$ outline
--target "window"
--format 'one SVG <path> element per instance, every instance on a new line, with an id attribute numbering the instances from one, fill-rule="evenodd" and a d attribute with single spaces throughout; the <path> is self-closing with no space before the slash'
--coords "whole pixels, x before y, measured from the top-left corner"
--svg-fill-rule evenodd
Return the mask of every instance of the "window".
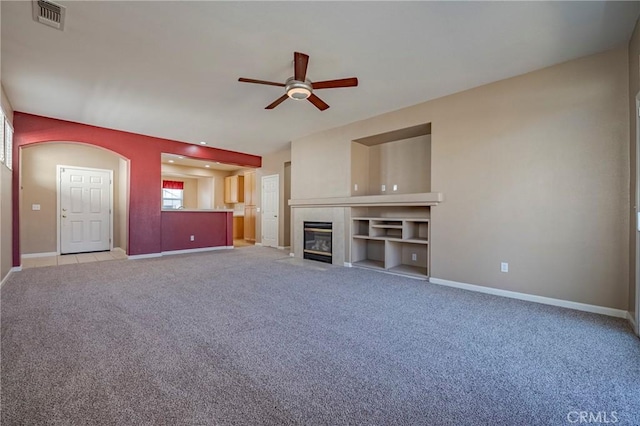
<path id="1" fill-rule="evenodd" d="M 183 200 L 184 182 L 176 181 L 162 180 L 162 209 L 178 209 L 183 207 Z"/>
<path id="2" fill-rule="evenodd" d="M 5 123 L 4 125 L 5 119 L 4 113 L 1 109 L 0 112 L 0 163 L 4 163 L 5 159 L 5 144 L 4 135 Z"/>
<path id="3" fill-rule="evenodd" d="M 12 145 L 13 139 L 13 130 L 8 121 L 3 116 L 4 122 L 4 133 L 5 149 L 6 153 L 5 158 L 5 165 L 12 171 L 12 153 L 13 143 Z"/>

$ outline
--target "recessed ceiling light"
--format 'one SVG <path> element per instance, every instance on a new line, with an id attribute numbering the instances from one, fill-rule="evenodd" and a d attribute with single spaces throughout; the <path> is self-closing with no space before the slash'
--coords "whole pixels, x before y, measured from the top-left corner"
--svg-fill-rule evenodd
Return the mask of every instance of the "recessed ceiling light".
<path id="1" fill-rule="evenodd" d="M 200 141 L 201 146 L 202 145 L 206 145 L 207 143 L 203 141 Z"/>
<path id="2" fill-rule="evenodd" d="M 206 164 L 205 167 L 208 168 L 211 166 L 208 164 Z"/>
<path id="3" fill-rule="evenodd" d="M 168 160 L 169 163 L 174 163 L 174 160 Z"/>

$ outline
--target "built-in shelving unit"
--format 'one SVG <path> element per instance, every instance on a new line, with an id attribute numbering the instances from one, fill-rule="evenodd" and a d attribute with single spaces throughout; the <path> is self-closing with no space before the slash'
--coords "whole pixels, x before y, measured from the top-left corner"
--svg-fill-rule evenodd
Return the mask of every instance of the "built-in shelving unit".
<path id="1" fill-rule="evenodd" d="M 429 247 L 430 223 L 428 207 L 417 211 L 424 217 L 392 217 L 370 216 L 352 216 L 352 241 L 351 260 L 352 266 L 370 268 L 427 279 L 429 275 Z M 392 209 L 386 208 L 384 214 L 394 214 Z"/>

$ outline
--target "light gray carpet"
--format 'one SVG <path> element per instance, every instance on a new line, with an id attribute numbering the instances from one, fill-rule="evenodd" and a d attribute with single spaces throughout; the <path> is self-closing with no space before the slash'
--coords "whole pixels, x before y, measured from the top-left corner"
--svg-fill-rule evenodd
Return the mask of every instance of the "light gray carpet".
<path id="1" fill-rule="evenodd" d="M 13 275 L 1 290 L 1 414 L 2 426 L 50 424 L 79 425 L 281 425 L 403 424 L 442 425 L 572 425 L 568 413 L 578 411 L 615 415 L 621 425 L 640 425 L 640 342 L 623 320 L 437 286 L 416 280 L 364 270 L 290 260 L 282 251 L 258 247 L 134 261 L 115 261 L 31 269 Z"/>

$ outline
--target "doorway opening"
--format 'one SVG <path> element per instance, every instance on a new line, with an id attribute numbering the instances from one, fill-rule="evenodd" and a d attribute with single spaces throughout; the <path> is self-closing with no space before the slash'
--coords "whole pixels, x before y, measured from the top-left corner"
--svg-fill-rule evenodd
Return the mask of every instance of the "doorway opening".
<path id="1" fill-rule="evenodd" d="M 279 175 L 275 175 L 263 176 L 261 181 L 262 199 L 261 241 L 263 246 L 272 247 L 278 247 L 279 231 Z"/>

